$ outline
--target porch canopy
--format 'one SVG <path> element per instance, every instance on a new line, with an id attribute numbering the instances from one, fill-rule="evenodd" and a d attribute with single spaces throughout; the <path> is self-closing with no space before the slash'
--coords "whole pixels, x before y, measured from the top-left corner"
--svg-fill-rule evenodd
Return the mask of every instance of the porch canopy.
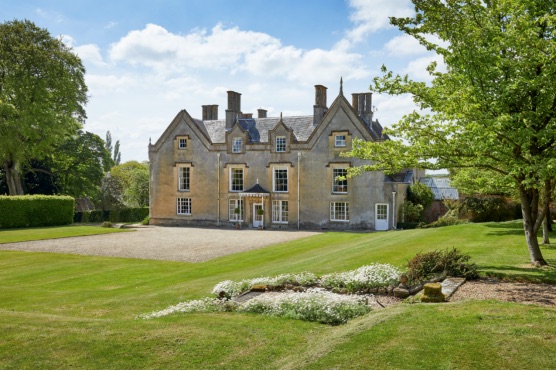
<path id="1" fill-rule="evenodd" d="M 270 192 L 269 192 L 259 185 L 258 181 L 257 179 L 257 184 L 249 189 L 243 192 L 240 192 L 239 195 L 241 197 L 266 197 L 270 195 Z"/>

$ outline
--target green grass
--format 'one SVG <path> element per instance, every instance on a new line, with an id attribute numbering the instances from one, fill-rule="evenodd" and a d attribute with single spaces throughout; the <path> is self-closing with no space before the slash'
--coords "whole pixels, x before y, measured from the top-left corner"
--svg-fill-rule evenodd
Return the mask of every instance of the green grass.
<path id="1" fill-rule="evenodd" d="M 226 279 L 234 280 L 291 272 L 311 271 L 320 274 L 353 269 L 372 262 L 390 263 L 402 266 L 417 252 L 455 247 L 470 254 L 483 273 L 535 281 L 556 282 L 556 249 L 554 245 L 543 247 L 543 253 L 552 266 L 544 269 L 530 268 L 520 222 L 460 225 L 435 229 L 372 233 L 329 232 L 318 236 L 224 257 L 201 263 L 185 263 L 43 253 L 0 251 L 0 369 L 177 369 L 191 369 L 364 368 L 426 369 L 469 368 L 518 368 L 541 369 L 553 368 L 556 363 L 556 309 L 511 303 L 469 301 L 444 304 L 405 304 L 377 311 L 338 327 L 255 315 L 223 313 L 177 315 L 151 320 L 135 320 L 136 315 L 162 309 L 185 300 L 207 296 L 215 284 Z"/>
<path id="2" fill-rule="evenodd" d="M 58 238 L 93 235 L 123 232 L 131 230 L 126 230 L 111 228 L 107 228 L 95 226 L 73 225 L 67 225 L 69 226 L 49 227 L 21 228 L 9 229 L 0 229 L 0 243 L 22 242 L 26 241 L 52 239 Z"/>

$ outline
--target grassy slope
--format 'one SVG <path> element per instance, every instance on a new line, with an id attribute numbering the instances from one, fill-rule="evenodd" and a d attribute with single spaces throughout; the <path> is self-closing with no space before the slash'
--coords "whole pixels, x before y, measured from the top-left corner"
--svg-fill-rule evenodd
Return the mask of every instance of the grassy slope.
<path id="1" fill-rule="evenodd" d="M 19 228 L 11 229 L 0 229 L 0 243 L 21 242 L 26 241 L 50 239 L 68 237 L 102 234 L 115 233 L 129 231 L 127 230 L 80 225 L 67 225 L 69 226 L 53 227 Z"/>
<path id="2" fill-rule="evenodd" d="M 250 315 L 224 314 L 178 315 L 147 321 L 134 319 L 136 315 L 164 308 L 180 301 L 208 295 L 214 284 L 226 279 L 238 279 L 289 272 L 312 271 L 319 274 L 350 269 L 372 262 L 388 262 L 402 266 L 415 252 L 455 247 L 470 253 L 483 270 L 517 277 L 556 282 L 556 269 L 537 270 L 527 267 L 528 258 L 519 222 L 455 226 L 437 229 L 379 233 L 331 233 L 197 264 L 55 254 L 0 251 L 0 360 L 0 369 L 13 368 L 285 368 L 521 368 L 551 368 L 555 363 L 556 332 L 552 324 L 556 316 L 556 310 L 515 304 L 480 302 L 436 305 L 405 305 L 374 312 L 345 326 L 336 327 Z M 545 256 L 552 264 L 556 264 L 556 249 L 551 246 L 543 249 Z"/>

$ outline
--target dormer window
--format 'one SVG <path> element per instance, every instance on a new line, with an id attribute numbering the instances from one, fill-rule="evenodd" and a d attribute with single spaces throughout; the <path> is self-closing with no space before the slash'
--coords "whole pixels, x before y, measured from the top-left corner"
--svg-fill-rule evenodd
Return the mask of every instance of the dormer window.
<path id="1" fill-rule="evenodd" d="M 335 135 L 335 147 L 346 147 L 346 135 L 342 134 L 343 135 Z"/>
<path id="2" fill-rule="evenodd" d="M 275 139 L 275 151 L 278 152 L 286 152 L 286 137 L 284 136 L 277 136 Z"/>
<path id="3" fill-rule="evenodd" d="M 233 138 L 232 143 L 232 153 L 241 153 L 243 149 L 243 139 L 241 138 Z"/>

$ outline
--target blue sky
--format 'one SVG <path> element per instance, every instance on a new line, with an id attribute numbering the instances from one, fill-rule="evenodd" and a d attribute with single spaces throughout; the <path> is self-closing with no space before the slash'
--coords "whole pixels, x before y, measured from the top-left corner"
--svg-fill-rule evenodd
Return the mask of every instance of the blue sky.
<path id="1" fill-rule="evenodd" d="M 114 140 L 121 140 L 122 161 L 148 159 L 147 146 L 151 137 L 154 143 L 179 111 L 184 108 L 195 118 L 201 118 L 201 106 L 205 104 L 219 104 L 219 118 L 223 118 L 227 103 L 226 90 L 233 90 L 242 93 L 242 112 L 256 112 L 257 108 L 266 108 L 270 116 L 312 114 L 314 99 L 314 85 L 321 84 L 328 87 L 328 105 L 338 96 L 340 76 L 344 81 L 344 93 L 349 101 L 352 93 L 368 92 L 372 78 L 378 75 L 383 64 L 394 71 L 421 80 L 427 80 L 425 65 L 438 58 L 388 24 L 388 16 L 408 16 L 414 13 L 409 0 L 164 0 L 160 1 L 132 0 L 95 1 L 55 0 L 2 1 L 0 9 L 1 20 L 29 19 L 39 26 L 48 29 L 53 36 L 62 38 L 81 58 L 87 70 L 86 80 L 90 94 L 85 129 L 104 137 L 109 129 Z M 385 126 L 389 126 L 414 108 L 409 96 L 393 97 L 375 94 L 372 99 L 377 111 L 375 117 Z"/>

